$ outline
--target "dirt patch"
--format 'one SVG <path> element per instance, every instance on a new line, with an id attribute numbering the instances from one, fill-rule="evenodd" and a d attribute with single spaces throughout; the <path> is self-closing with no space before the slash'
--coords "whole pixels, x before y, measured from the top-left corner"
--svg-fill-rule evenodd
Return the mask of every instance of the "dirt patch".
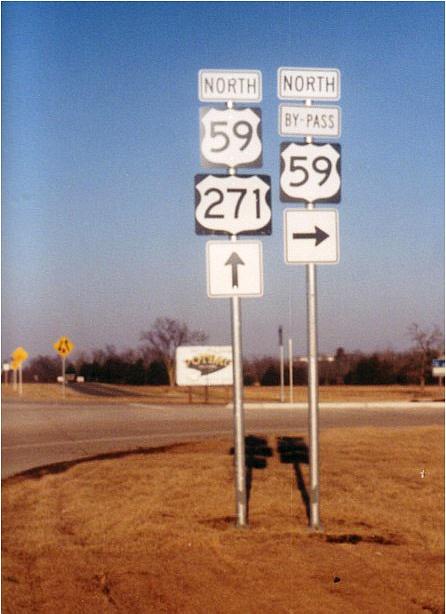
<path id="1" fill-rule="evenodd" d="M 59 473 L 41 472 L 36 480 L 24 475 L 3 482 L 3 568 L 2 613 L 62 614 L 145 613 L 220 614 L 270 612 L 276 614 L 374 612 L 398 613 L 444 612 L 444 490 L 443 429 L 437 426 L 400 429 L 372 429 L 328 430 L 321 435 L 321 515 L 324 531 L 313 534 L 307 527 L 308 468 L 304 433 L 287 433 L 248 439 L 252 457 L 262 460 L 248 465 L 250 476 L 249 529 L 235 528 L 232 441 L 224 440 L 209 441 L 131 454 L 99 458 L 65 466 Z"/>

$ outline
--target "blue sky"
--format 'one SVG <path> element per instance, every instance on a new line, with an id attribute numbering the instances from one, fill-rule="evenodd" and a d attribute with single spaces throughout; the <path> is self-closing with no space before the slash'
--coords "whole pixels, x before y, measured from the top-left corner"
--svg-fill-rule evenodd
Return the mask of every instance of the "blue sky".
<path id="1" fill-rule="evenodd" d="M 113 344 L 119 348 L 138 347 L 140 334 L 159 316 L 172 316 L 208 333 L 210 344 L 230 343 L 230 300 L 207 299 L 205 249 L 206 237 L 194 234 L 194 175 L 208 171 L 200 166 L 198 72 L 201 68 L 254 69 L 262 71 L 263 168 L 244 172 L 268 174 L 272 177 L 273 234 L 263 238 L 265 297 L 242 300 L 244 354 L 277 353 L 277 327 L 283 324 L 285 337 L 293 336 L 297 355 L 306 352 L 306 300 L 305 267 L 284 264 L 282 212 L 287 205 L 279 200 L 280 138 L 277 131 L 277 69 L 282 66 L 339 68 L 341 72 L 342 144 L 342 200 L 338 206 L 340 221 L 340 264 L 318 267 L 319 350 L 332 353 L 339 345 L 349 350 L 406 349 L 410 344 L 406 329 L 413 321 L 426 328 L 444 323 L 444 3 L 440 2 L 61 2 L 3 2 L 2 7 L 2 357 L 21 344 L 31 355 L 55 353 L 51 344 L 62 335 L 68 335 L 81 351 Z"/>

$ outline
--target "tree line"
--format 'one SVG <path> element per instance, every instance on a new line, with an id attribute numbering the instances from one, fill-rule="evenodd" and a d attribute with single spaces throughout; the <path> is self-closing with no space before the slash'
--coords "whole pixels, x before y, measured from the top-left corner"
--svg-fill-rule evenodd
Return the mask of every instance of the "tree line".
<path id="1" fill-rule="evenodd" d="M 142 332 L 140 338 L 142 345 L 139 349 L 120 351 L 110 345 L 90 353 L 81 353 L 74 361 L 67 361 L 66 373 L 83 377 L 87 381 L 134 385 L 175 385 L 175 350 L 180 345 L 198 345 L 207 343 L 207 336 L 204 332 L 191 330 L 186 323 L 166 317 L 156 319 L 149 331 Z M 347 384 L 354 385 L 429 384 L 434 383 L 431 370 L 431 360 L 443 355 L 444 338 L 438 326 L 429 331 L 421 329 L 416 323 L 407 330 L 412 343 L 412 348 L 404 352 L 387 351 L 370 353 L 348 352 L 340 346 L 330 360 L 322 357 L 319 362 L 319 377 L 321 385 L 334 385 Z M 245 385 L 276 386 L 280 384 L 280 365 L 279 356 L 269 356 L 245 358 L 243 367 Z M 24 382 L 54 382 L 61 373 L 60 358 L 53 356 L 41 355 L 32 359 L 23 371 Z M 307 382 L 307 364 L 297 359 L 293 359 L 293 384 L 304 386 Z M 284 376 L 286 386 L 289 382 L 289 362 L 285 361 Z"/>

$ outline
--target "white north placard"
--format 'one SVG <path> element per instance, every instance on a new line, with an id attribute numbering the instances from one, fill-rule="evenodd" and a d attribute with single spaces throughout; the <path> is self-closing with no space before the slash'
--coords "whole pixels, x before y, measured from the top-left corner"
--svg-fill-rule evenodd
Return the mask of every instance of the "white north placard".
<path id="1" fill-rule="evenodd" d="M 291 105 L 281 104 L 279 107 L 279 135 L 284 136 L 340 137 L 341 132 L 341 111 L 340 107 Z"/>
<path id="2" fill-rule="evenodd" d="M 341 94 L 340 83 L 340 70 L 331 68 L 304 68 L 282 67 L 278 69 L 278 99 L 289 100 L 339 100 Z"/>
<path id="3" fill-rule="evenodd" d="M 208 108 L 202 107 L 200 111 L 201 143 L 201 158 L 202 166 L 255 167 L 262 166 L 261 114 L 260 108 L 226 109 Z"/>
<path id="4" fill-rule="evenodd" d="M 257 70 L 238 70 L 216 69 L 203 69 L 199 71 L 199 100 L 203 102 L 260 102 L 262 98 L 262 78 L 261 71 Z"/>
<path id="5" fill-rule="evenodd" d="M 307 210 L 303 209 L 286 209 L 284 213 L 284 235 L 285 263 L 290 264 L 307 264 L 311 263 L 326 264 L 336 264 L 339 260 L 339 236 L 338 211 L 334 209 Z"/>
<path id="6" fill-rule="evenodd" d="M 207 293 L 210 298 L 221 298 L 234 296 L 253 297 L 263 296 L 263 262 L 262 245 L 260 241 L 238 241 L 234 242 L 208 241 L 206 245 L 207 269 Z"/>
<path id="7" fill-rule="evenodd" d="M 176 381 L 179 386 L 220 386 L 233 384 L 233 367 L 232 346 L 179 346 L 176 350 Z"/>

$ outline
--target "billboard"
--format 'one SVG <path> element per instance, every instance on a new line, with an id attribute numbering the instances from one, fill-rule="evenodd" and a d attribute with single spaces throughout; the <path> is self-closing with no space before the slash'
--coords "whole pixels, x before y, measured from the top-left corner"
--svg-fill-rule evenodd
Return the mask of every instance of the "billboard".
<path id="1" fill-rule="evenodd" d="M 176 350 L 176 383 L 180 386 L 221 386 L 233 384 L 233 371 L 232 346 L 179 346 Z"/>

